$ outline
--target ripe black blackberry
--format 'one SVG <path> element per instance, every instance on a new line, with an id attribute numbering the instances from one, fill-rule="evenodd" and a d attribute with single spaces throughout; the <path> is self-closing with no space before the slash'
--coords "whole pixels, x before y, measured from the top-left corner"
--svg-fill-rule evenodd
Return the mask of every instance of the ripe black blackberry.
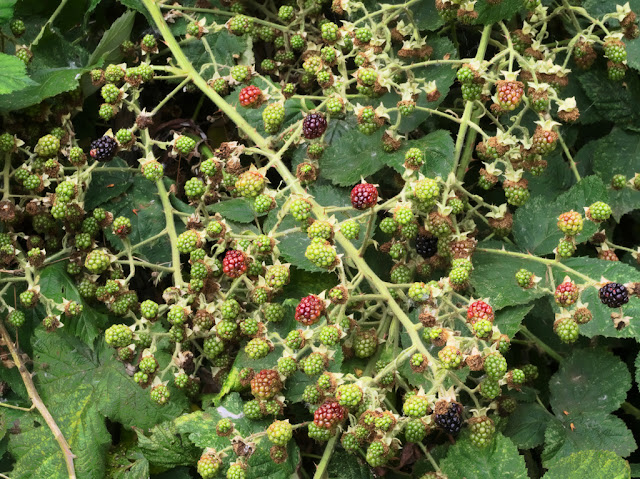
<path id="1" fill-rule="evenodd" d="M 436 254 L 437 250 L 438 242 L 438 238 L 434 237 L 418 235 L 415 241 L 415 248 L 417 253 L 425 259 L 430 258 Z"/>
<path id="2" fill-rule="evenodd" d="M 304 119 L 303 124 L 303 134 L 306 139 L 314 139 L 320 137 L 325 131 L 327 127 L 327 121 L 321 113 L 313 112 L 307 115 Z"/>
<path id="3" fill-rule="evenodd" d="M 93 141 L 90 146 L 90 156 L 98 161 L 110 161 L 116 153 L 118 145 L 116 140 L 109 136 L 105 136 Z"/>
<path id="4" fill-rule="evenodd" d="M 603 286 L 599 291 L 599 295 L 601 302 L 611 308 L 616 308 L 625 304 L 629 301 L 628 290 L 624 285 L 618 283 L 610 282 Z"/>
<path id="5" fill-rule="evenodd" d="M 454 436 L 460 432 L 462 423 L 461 417 L 462 407 L 458 402 L 453 402 L 449 404 L 449 410 L 444 414 L 435 414 L 435 423 L 446 432 Z"/>

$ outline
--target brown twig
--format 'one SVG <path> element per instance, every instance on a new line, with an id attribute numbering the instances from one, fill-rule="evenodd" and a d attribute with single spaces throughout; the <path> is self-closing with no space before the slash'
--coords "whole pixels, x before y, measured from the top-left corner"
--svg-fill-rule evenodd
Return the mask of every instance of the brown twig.
<path id="1" fill-rule="evenodd" d="M 4 343 L 7 347 L 20 374 L 27 390 L 30 399 L 35 407 L 40 413 L 44 419 L 59 445 L 63 453 L 69 477 L 75 479 L 76 477 L 73 460 L 76 456 L 72 452 L 66 440 L 54 419 L 42 401 L 36 388 L 32 380 L 31 375 L 24 364 L 3 323 L 0 321 L 0 335 Z"/>

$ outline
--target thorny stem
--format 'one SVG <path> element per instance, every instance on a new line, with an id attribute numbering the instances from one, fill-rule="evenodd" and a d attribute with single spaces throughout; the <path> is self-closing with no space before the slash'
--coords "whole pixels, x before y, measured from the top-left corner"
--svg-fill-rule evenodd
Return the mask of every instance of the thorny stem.
<path id="1" fill-rule="evenodd" d="M 27 369 L 10 336 L 3 322 L 0 322 L 0 335 L 4 344 L 9 350 L 13 361 L 17 367 L 32 403 L 42 416 L 55 438 L 63 454 L 69 478 L 75 479 L 76 475 L 73 460 L 76 456 L 72 452 L 59 427 L 41 399 L 32 379 L 31 373 Z"/>

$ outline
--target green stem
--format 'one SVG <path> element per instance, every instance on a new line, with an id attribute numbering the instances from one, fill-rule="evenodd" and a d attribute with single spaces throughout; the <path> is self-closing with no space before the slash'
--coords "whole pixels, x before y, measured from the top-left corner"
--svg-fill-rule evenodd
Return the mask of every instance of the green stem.
<path id="1" fill-rule="evenodd" d="M 58 6 L 51 16 L 43 26 L 38 34 L 31 44 L 30 47 L 31 50 L 33 46 L 37 45 L 40 40 L 44 34 L 45 30 L 50 27 L 55 19 L 60 13 L 66 4 L 68 0 L 62 0 Z"/>
<path id="2" fill-rule="evenodd" d="M 321 460 L 319 464 L 317 465 L 315 475 L 314 473 L 313 479 L 321 479 L 324 477 L 325 471 L 328 466 L 331 457 L 336 444 L 337 440 L 340 435 L 340 432 L 337 432 L 328 442 L 326 446 Z"/>
<path id="3" fill-rule="evenodd" d="M 562 356 L 545 343 L 532 333 L 525 326 L 521 326 L 520 331 L 524 336 L 531 341 L 536 344 L 537 347 L 546 353 L 558 362 L 562 362 L 563 360 Z"/>
<path id="4" fill-rule="evenodd" d="M 640 409 L 637 408 L 628 402 L 625 401 L 621 406 L 623 410 L 624 411 L 629 414 L 633 416 L 637 419 L 640 419 Z"/>
<path id="5" fill-rule="evenodd" d="M 173 208 L 170 202 L 169 195 L 161 178 L 155 183 L 158 189 L 158 193 L 160 198 L 165 216 L 166 227 L 170 240 L 171 253 L 172 259 L 173 278 L 176 287 L 181 287 L 183 284 L 183 280 L 181 270 L 180 253 L 177 248 L 177 236 L 173 214 Z"/>

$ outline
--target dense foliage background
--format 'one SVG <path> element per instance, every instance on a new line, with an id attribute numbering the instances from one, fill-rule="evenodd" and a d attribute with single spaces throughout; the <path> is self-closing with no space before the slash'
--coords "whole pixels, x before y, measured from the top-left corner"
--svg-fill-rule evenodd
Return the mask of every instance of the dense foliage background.
<path id="1" fill-rule="evenodd" d="M 232 1 L 85 0 L 0 0 L 0 355 L 0 477 L 18 478 L 324 478 L 640 478 L 636 436 L 639 428 L 640 202 L 640 45 L 636 15 L 640 0 L 618 5 L 612 0 L 416 0 L 385 2 L 337 0 Z"/>

